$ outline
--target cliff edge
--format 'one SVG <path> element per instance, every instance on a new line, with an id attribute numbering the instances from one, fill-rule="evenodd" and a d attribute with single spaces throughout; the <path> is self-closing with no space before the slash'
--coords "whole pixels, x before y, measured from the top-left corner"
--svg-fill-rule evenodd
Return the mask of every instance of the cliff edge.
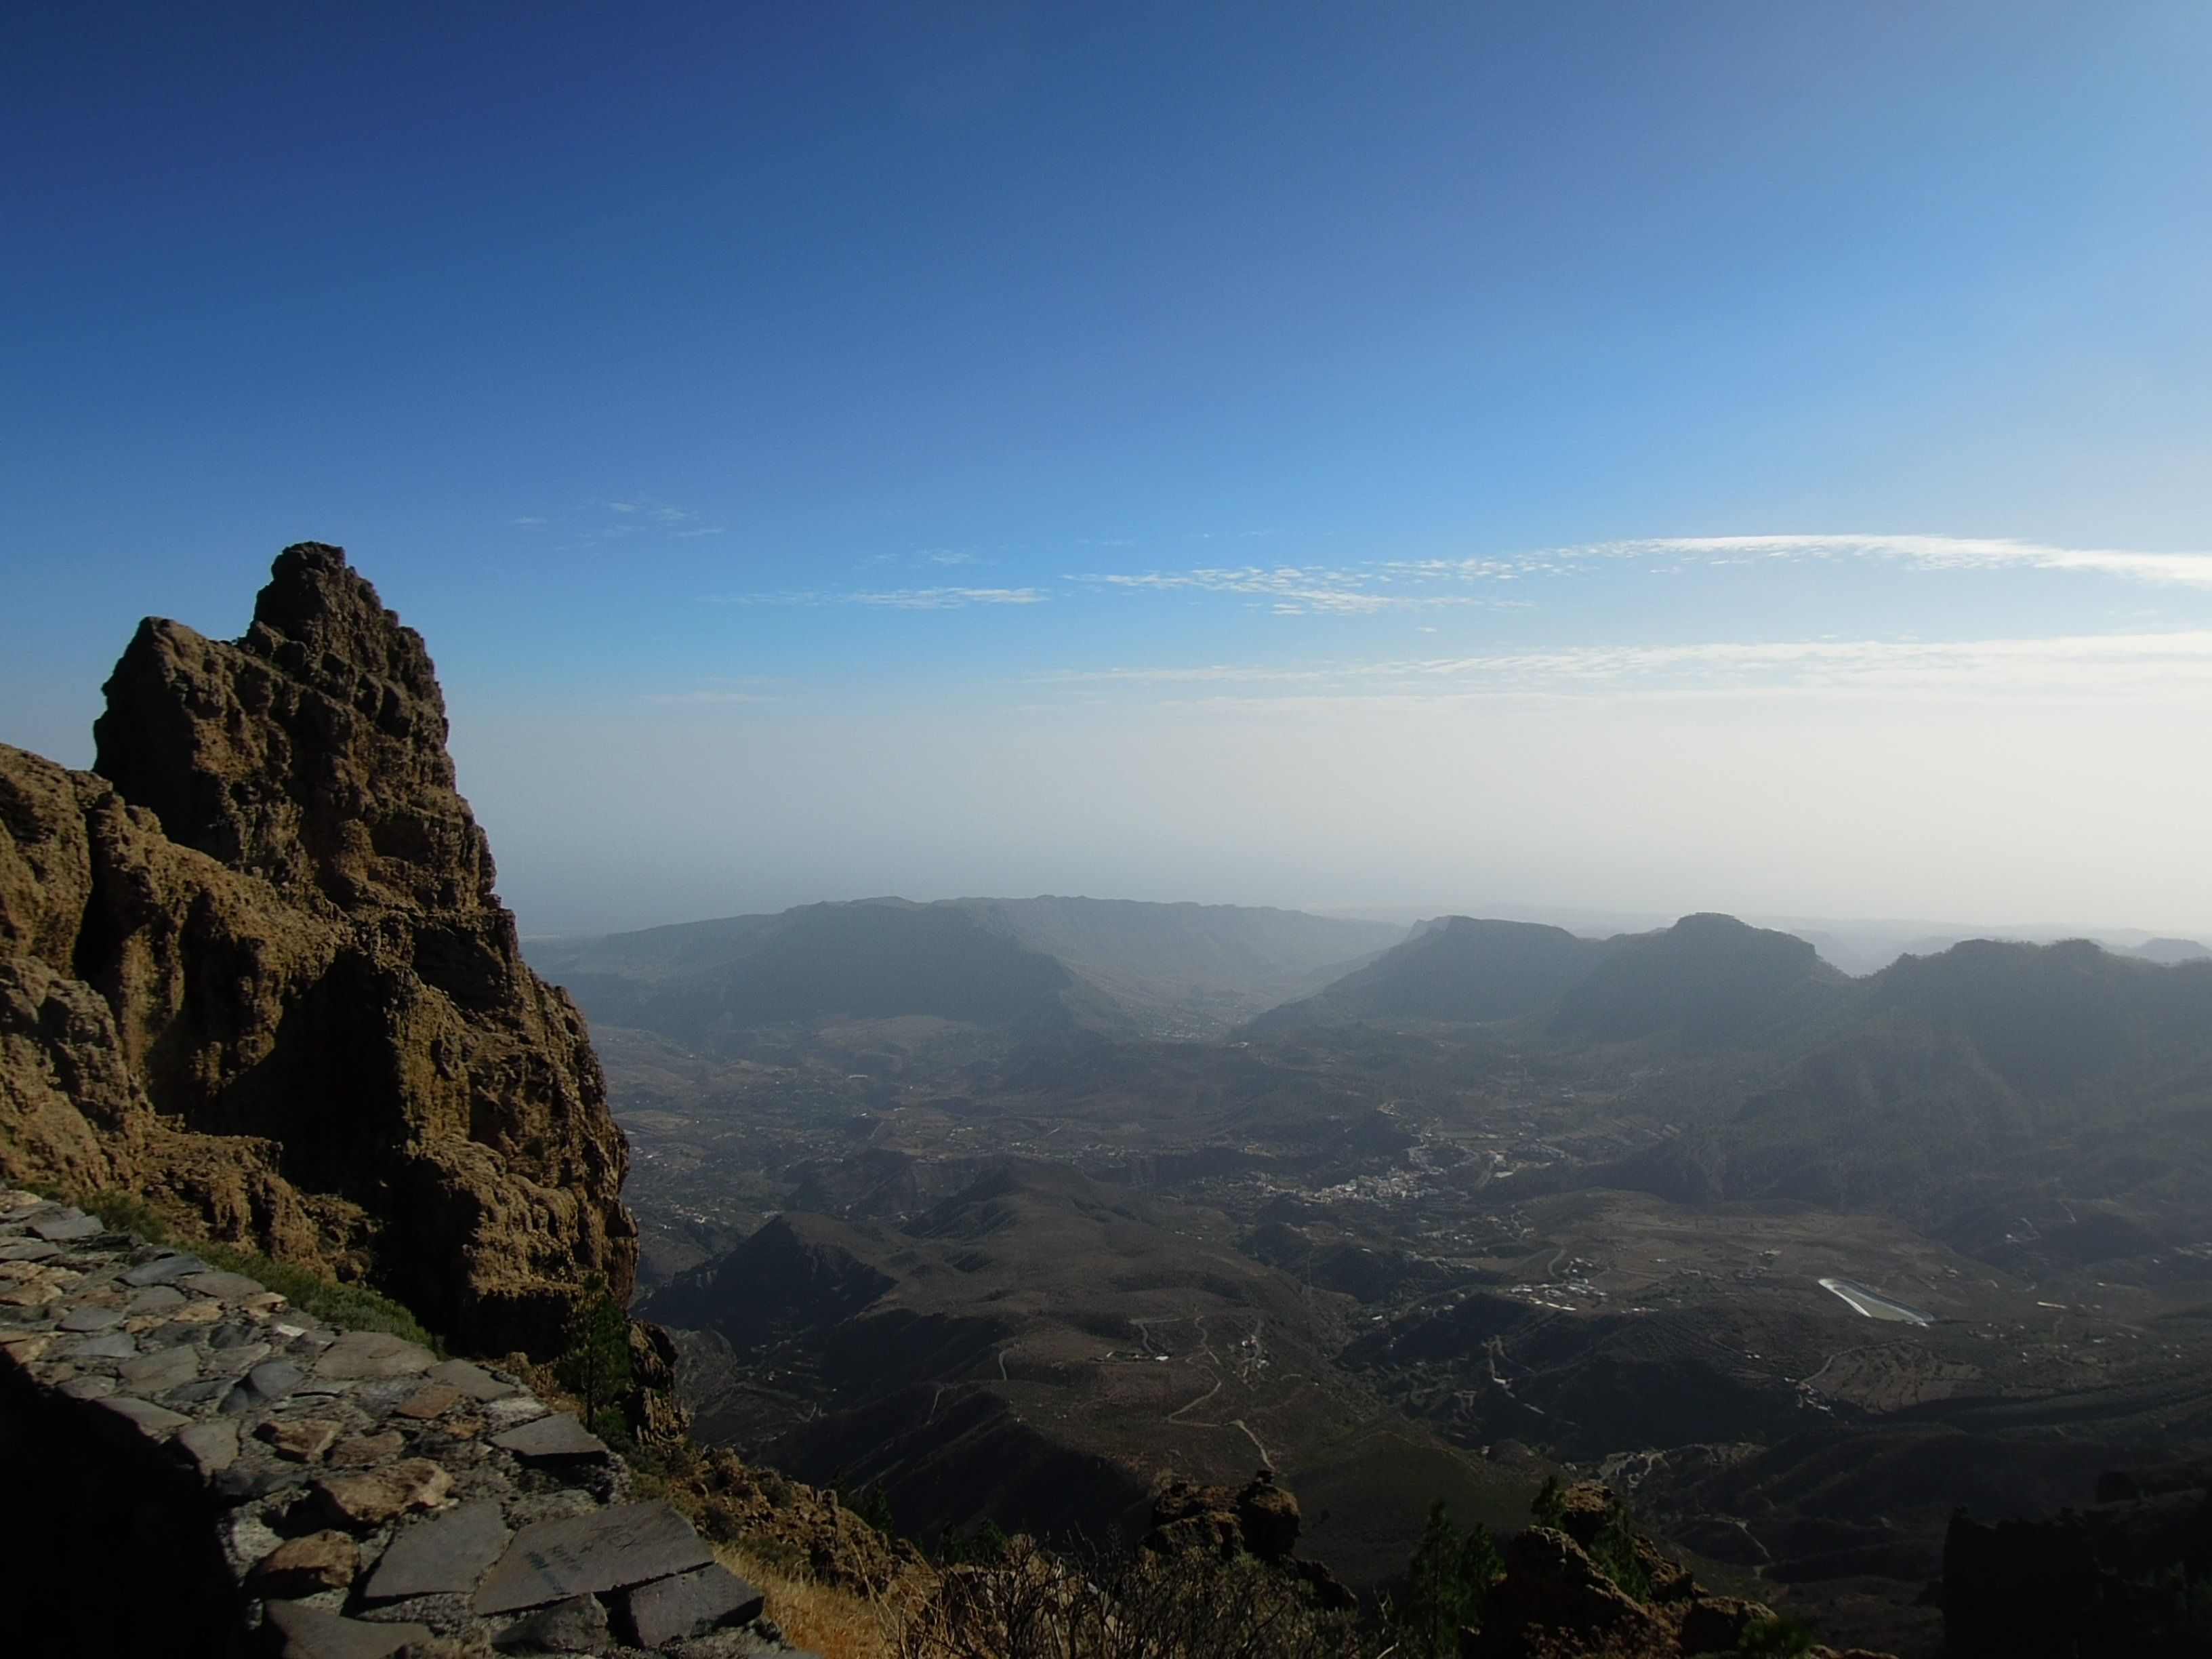
<path id="1" fill-rule="evenodd" d="M 522 962 L 513 915 L 495 897 L 490 849 L 455 784 L 442 697 L 425 647 L 333 547 L 304 543 L 281 554 L 243 638 L 223 643 L 161 619 L 143 623 L 109 679 L 92 774 L 0 745 L 0 1177 L 85 1190 L 127 1189 L 206 1232 L 394 1296 L 460 1349 L 550 1356 L 589 1274 L 626 1300 L 635 1271 L 635 1226 L 618 1197 L 628 1160 L 579 1012 Z"/>

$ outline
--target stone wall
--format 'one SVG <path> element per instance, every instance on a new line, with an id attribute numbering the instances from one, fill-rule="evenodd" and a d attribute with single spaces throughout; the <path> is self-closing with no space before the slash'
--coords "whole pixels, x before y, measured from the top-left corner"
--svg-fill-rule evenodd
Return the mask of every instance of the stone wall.
<path id="1" fill-rule="evenodd" d="M 722 1567 L 687 1519 L 665 1503 L 637 1501 L 629 1468 L 569 1414 L 550 1411 L 514 1376 L 377 1332 L 333 1328 L 292 1307 L 256 1281 L 106 1229 L 99 1219 L 24 1192 L 0 1190 L 0 1647 L 21 1654 L 290 1656 L 295 1659 L 443 1659 L 502 1653 L 669 1654 L 696 1659 L 787 1653 L 754 1589 Z"/>

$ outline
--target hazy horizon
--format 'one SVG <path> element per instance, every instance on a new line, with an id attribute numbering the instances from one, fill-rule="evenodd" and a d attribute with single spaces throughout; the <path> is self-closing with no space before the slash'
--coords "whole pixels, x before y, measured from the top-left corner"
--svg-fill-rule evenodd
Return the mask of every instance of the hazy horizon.
<path id="1" fill-rule="evenodd" d="M 0 207 L 14 230 L 0 423 L 0 740 L 87 765 L 100 681 L 143 613 L 234 637 L 275 551 L 305 538 L 337 542 L 429 645 L 447 687 L 461 782 L 499 848 L 502 891 L 532 933 L 600 932 L 866 894 L 1071 893 L 1305 908 L 1500 906 L 1883 919 L 2212 935 L 2203 849 L 2212 817 L 2212 11 L 2155 7 L 1750 5 L 1157 10 L 991 5 L 578 14 L 548 29 L 526 9 L 14 9 L 0 22 Z"/>

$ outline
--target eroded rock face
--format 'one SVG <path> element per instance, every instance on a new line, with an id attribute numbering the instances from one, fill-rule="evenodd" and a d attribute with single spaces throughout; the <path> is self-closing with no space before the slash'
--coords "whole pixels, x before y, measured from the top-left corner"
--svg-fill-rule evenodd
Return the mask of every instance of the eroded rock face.
<path id="1" fill-rule="evenodd" d="M 588 1273 L 625 1297 L 635 1276 L 635 1229 L 618 1195 L 628 1158 L 577 1009 L 522 963 L 513 915 L 495 898 L 488 842 L 455 786 L 441 696 L 426 651 L 335 549 L 310 543 L 283 553 L 243 639 L 221 643 L 169 621 L 143 623 L 109 680 L 94 775 L 0 746 L 0 1175 L 78 1188 L 123 1187 L 198 1217 L 212 1233 L 388 1291 L 465 1348 L 550 1355 Z"/>

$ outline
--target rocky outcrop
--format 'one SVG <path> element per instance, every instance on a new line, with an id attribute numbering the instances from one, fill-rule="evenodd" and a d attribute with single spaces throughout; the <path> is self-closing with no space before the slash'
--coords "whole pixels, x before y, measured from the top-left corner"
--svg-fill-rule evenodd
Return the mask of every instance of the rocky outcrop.
<path id="1" fill-rule="evenodd" d="M 1504 1550 L 1503 1573 L 1490 1588 L 1480 1625 L 1460 1632 L 1460 1659 L 1688 1659 L 1690 1656 L 1747 1652 L 1803 1653 L 1814 1659 L 1881 1659 L 1881 1656 L 1814 1646 L 1762 1603 L 1711 1594 L 1689 1573 L 1630 1528 L 1626 1513 L 1610 1490 L 1594 1481 L 1568 1487 L 1540 1523 L 1514 1536 Z"/>
<path id="2" fill-rule="evenodd" d="M 762 1618 L 763 1595 L 725 1567 L 684 1515 L 636 1490 L 628 1465 L 569 1414 L 552 1411 L 507 1371 L 439 1356 L 393 1334 L 329 1327 L 247 1278 L 106 1230 L 97 1218 L 25 1193 L 0 1189 L 0 1581 L 11 1653 L 281 1655 L 286 1659 L 452 1659 L 501 1652 L 765 1659 L 790 1651 Z"/>
<path id="3" fill-rule="evenodd" d="M 1323 1563 L 1294 1555 L 1303 1516 L 1294 1495 L 1276 1484 L 1273 1469 L 1263 1468 L 1243 1487 L 1208 1486 L 1180 1478 L 1167 1479 L 1153 1495 L 1151 1529 L 1141 1541 L 1143 1548 L 1164 1556 L 1194 1552 L 1224 1562 L 1246 1556 L 1278 1568 L 1302 1583 L 1316 1607 L 1335 1612 L 1355 1607 L 1358 1599 Z"/>
<path id="4" fill-rule="evenodd" d="M 577 1009 L 522 963 L 513 915 L 496 899 L 488 842 L 455 787 L 441 696 L 421 638 L 389 612 L 337 549 L 309 543 L 280 555 L 246 635 L 226 644 L 163 620 L 143 623 L 109 682 L 92 775 L 0 747 L 0 1176 L 81 1189 L 127 1188 L 208 1233 L 385 1291 L 465 1350 L 550 1354 L 588 1275 L 626 1298 L 635 1271 L 635 1229 L 618 1195 L 628 1158 Z"/>

